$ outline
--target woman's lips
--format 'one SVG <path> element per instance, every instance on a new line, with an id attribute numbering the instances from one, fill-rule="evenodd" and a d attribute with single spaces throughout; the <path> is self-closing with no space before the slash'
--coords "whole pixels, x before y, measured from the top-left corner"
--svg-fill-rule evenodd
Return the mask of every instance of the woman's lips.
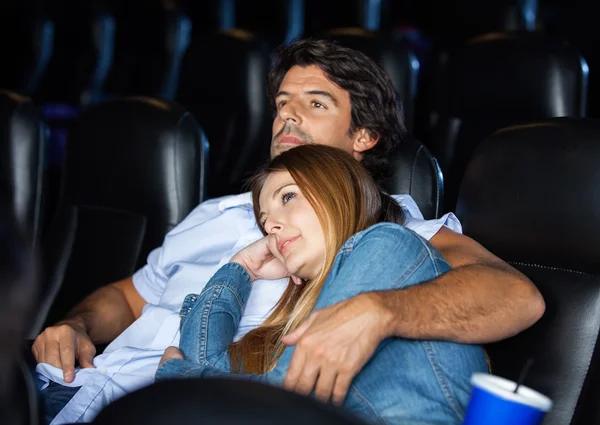
<path id="1" fill-rule="evenodd" d="M 282 254 L 287 251 L 290 245 L 300 237 L 298 236 L 293 238 L 287 239 L 285 239 L 280 242 L 279 247 L 278 247 L 281 254 Z"/>

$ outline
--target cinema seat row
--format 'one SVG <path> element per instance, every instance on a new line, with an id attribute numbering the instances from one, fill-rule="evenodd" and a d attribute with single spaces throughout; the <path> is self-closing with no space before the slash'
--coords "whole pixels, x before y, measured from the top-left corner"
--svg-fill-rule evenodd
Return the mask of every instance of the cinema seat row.
<path id="1" fill-rule="evenodd" d="M 588 118 L 556 118 L 506 127 L 484 138 L 468 161 L 458 195 L 457 210 L 466 233 L 531 278 L 543 293 L 548 310 L 538 323 L 520 335 L 487 347 L 494 372 L 514 380 L 528 357 L 536 360 L 526 383 L 549 395 L 556 404 L 544 424 L 597 424 L 598 408 L 595 398 L 599 383 L 596 348 L 600 331 L 600 300 L 597 247 L 600 236 L 597 187 L 600 181 L 600 121 Z M 65 189 L 58 215 L 51 220 L 50 231 L 37 243 L 44 259 L 42 296 L 35 312 L 30 336 L 60 317 L 81 298 L 102 284 L 120 279 L 142 264 L 148 251 L 161 242 L 162 237 L 202 199 L 206 181 L 202 179 L 210 156 L 200 123 L 181 106 L 171 102 L 148 98 L 123 98 L 90 108 L 79 118 L 70 137 L 67 152 Z M 398 154 L 394 185 L 406 185 L 417 200 L 437 195 L 441 189 L 431 166 L 432 156 L 423 157 L 423 147 L 406 141 Z M 187 406 L 185 410 L 176 409 L 183 418 L 201 408 L 188 387 L 196 385 L 202 391 L 202 383 L 190 383 L 177 388 L 160 386 L 126 398 L 107 410 L 107 418 L 121 417 L 121 423 L 126 423 L 127 413 L 144 400 L 175 399 Z M 43 126 L 26 99 L 12 96 L 11 125 L 30 130 L 27 137 L 19 136 L 20 153 L 36 152 Z M 167 404 L 147 403 L 149 417 L 172 412 Z M 315 410 L 315 406 L 290 398 L 291 408 Z M 256 389 L 247 388 L 239 395 L 256 401 Z M 247 402 L 248 415 L 261 407 Z M 30 175 L 36 174 L 37 163 L 31 160 Z M 17 150 L 3 150 L 2 157 Z M 91 279 L 89 269 L 96 271 Z M 410 185 L 417 180 L 423 185 Z"/>

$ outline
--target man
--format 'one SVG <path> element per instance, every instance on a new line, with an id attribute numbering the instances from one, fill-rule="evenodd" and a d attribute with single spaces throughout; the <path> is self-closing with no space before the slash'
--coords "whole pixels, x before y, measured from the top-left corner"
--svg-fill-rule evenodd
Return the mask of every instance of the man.
<path id="1" fill-rule="evenodd" d="M 199 292 L 215 271 L 240 249 L 262 236 L 255 225 L 249 193 L 207 201 L 200 205 L 179 225 L 165 237 L 164 244 L 149 255 L 148 264 L 133 276 L 102 288 L 89 296 L 60 323 L 45 330 L 36 340 L 32 348 L 41 376 L 50 385 L 45 391 L 48 409 L 56 412 L 70 399 L 53 423 L 90 421 L 103 405 L 138 387 L 151 383 L 159 360 L 167 346 L 178 344 L 179 311 L 185 294 Z M 541 295 L 529 280 L 472 240 L 460 234 L 460 222 L 450 213 L 438 220 L 424 221 L 412 199 L 407 196 L 398 196 L 399 201 L 409 217 L 405 225 L 430 241 L 445 257 L 454 269 L 434 281 L 399 291 L 365 294 L 316 312 L 292 334 L 285 336 L 284 343 L 297 346 L 284 384 L 286 388 L 304 394 L 314 393 L 321 400 L 342 400 L 352 379 L 372 355 L 380 341 L 390 336 L 426 339 L 443 339 L 466 343 L 484 343 L 508 337 L 530 326 L 542 316 L 545 307 Z M 384 175 L 387 156 L 405 132 L 392 85 L 387 75 L 364 54 L 323 41 L 300 41 L 279 50 L 269 77 L 269 94 L 276 112 L 273 124 L 272 156 L 303 143 L 317 143 L 339 147 L 349 152 L 378 178 Z M 238 338 L 263 321 L 280 296 L 287 281 L 262 281 L 255 283 L 238 332 Z M 94 359 L 95 344 L 111 342 L 104 353 Z M 73 376 L 76 358 L 82 368 Z"/>

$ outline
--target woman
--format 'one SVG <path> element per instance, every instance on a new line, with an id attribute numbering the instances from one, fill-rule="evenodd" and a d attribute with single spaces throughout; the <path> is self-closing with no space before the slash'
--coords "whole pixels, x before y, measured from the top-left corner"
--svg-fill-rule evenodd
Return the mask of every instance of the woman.
<path id="1" fill-rule="evenodd" d="M 182 308 L 180 351 L 168 348 L 156 375 L 157 380 L 188 377 L 237 377 L 281 386 L 294 349 L 283 344 L 280 338 L 298 327 L 313 310 L 323 308 L 367 291 L 399 289 L 430 280 L 450 269 L 439 253 L 423 239 L 402 226 L 403 212 L 394 200 L 381 192 L 363 167 L 350 155 L 336 148 L 318 145 L 305 145 L 287 151 L 277 157 L 251 181 L 255 217 L 265 237 L 239 252 L 211 278 L 200 295 L 187 295 Z M 345 408 L 374 423 L 430 424 L 435 423 L 460 424 L 470 391 L 469 379 L 473 373 L 487 371 L 485 355 L 481 347 L 434 341 L 422 341 L 388 338 L 379 346 L 371 360 L 354 379 L 343 404 Z M 251 282 L 260 278 L 273 279 L 290 276 L 289 286 L 266 322 L 234 344 L 233 339 L 251 289 Z"/>

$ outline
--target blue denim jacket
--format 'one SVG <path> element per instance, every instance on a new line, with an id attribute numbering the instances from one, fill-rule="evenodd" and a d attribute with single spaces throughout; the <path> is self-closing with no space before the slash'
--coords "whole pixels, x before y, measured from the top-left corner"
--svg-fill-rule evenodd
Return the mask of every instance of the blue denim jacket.
<path id="1" fill-rule="evenodd" d="M 372 423 L 421 425 L 428 424 L 461 424 L 470 393 L 470 377 L 475 372 L 487 372 L 486 360 L 482 347 L 441 341 L 411 340 L 400 338 L 388 338 L 381 343 L 372 358 L 354 379 L 344 403 L 345 408 Z M 157 370 L 156 379 L 195 377 L 220 377 L 254 380 L 281 387 L 295 347 L 286 347 L 274 370 L 262 375 L 231 374 L 227 348 L 232 341 L 251 289 L 251 281 L 245 270 L 239 264 L 231 263 L 222 267 L 213 277 L 199 295 L 191 294 L 186 297 L 181 313 L 182 318 L 180 348 L 185 356 L 185 360 L 170 359 Z M 379 223 L 350 237 L 340 249 L 314 310 L 326 307 L 364 292 L 402 289 L 431 280 L 451 269 L 442 257 L 428 242 L 404 227 L 389 223 Z"/>

